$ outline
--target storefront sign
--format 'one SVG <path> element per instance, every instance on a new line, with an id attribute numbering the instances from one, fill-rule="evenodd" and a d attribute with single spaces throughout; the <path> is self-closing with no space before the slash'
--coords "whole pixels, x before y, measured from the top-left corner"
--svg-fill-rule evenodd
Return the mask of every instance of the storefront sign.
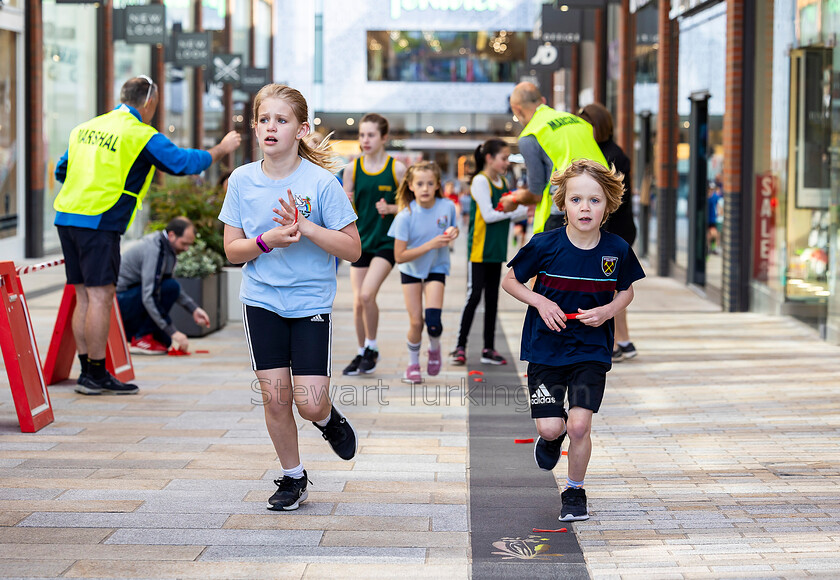
<path id="1" fill-rule="evenodd" d="M 555 71 L 561 68 L 569 68 L 571 65 L 571 51 L 566 47 L 548 42 L 544 42 L 536 40 L 527 40 L 527 62 L 533 70 L 537 70 L 542 69 L 551 71 Z"/>
<path id="2" fill-rule="evenodd" d="M 56 0 L 56 4 L 99 4 L 102 0 Z"/>
<path id="3" fill-rule="evenodd" d="M 502 10 L 511 10 L 515 8 L 518 0 L 391 0 L 391 19 L 400 19 L 404 12 L 458 11 L 479 12 Z"/>
<path id="4" fill-rule="evenodd" d="M 768 280 L 775 233 L 775 210 L 777 203 L 777 180 L 771 173 L 756 175 L 756 181 L 755 198 L 756 202 L 755 213 L 755 232 L 753 266 L 753 278 L 758 281 L 764 282 Z"/>
<path id="5" fill-rule="evenodd" d="M 218 82 L 239 85 L 241 80 L 242 66 L 242 57 L 238 54 L 218 54 L 213 56 L 212 62 L 213 68 L 213 82 Z"/>
<path id="6" fill-rule="evenodd" d="M 262 68 L 252 68 L 248 67 L 242 69 L 242 72 L 239 87 L 242 91 L 250 93 L 255 93 L 268 83 L 268 69 Z"/>
<path id="7" fill-rule="evenodd" d="M 129 44 L 163 44 L 165 40 L 166 25 L 165 6 L 161 4 L 148 5 L 128 6 L 124 9 L 125 42 Z"/>
<path id="8" fill-rule="evenodd" d="M 211 32 L 201 32 L 199 33 L 178 33 L 173 35 L 173 63 L 180 66 L 192 66 L 196 67 L 209 66 L 211 57 L 212 43 Z"/>
<path id="9" fill-rule="evenodd" d="M 581 42 L 582 38 L 581 31 L 584 29 L 582 12 L 578 10 L 569 10 L 563 11 L 550 5 L 542 5 L 542 14 L 541 40 L 545 42 L 566 43 L 572 44 Z"/>

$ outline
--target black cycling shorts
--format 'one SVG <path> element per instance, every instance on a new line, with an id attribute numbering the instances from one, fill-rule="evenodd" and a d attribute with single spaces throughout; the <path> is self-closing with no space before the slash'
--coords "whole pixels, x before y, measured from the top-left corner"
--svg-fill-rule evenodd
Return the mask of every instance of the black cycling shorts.
<path id="1" fill-rule="evenodd" d="M 405 285 L 408 284 L 424 283 L 429 282 L 442 282 L 445 286 L 446 279 L 446 275 L 442 273 L 429 273 L 426 279 L 422 279 L 400 272 L 401 278 L 401 284 Z"/>
<path id="2" fill-rule="evenodd" d="M 365 268 L 369 267 L 371 262 L 374 257 L 379 257 L 388 261 L 392 267 L 396 264 L 395 260 L 393 247 L 388 249 L 383 249 L 376 252 L 363 252 L 360 258 L 355 262 L 351 263 L 351 267 L 361 268 Z"/>
<path id="3" fill-rule="evenodd" d="M 286 318 L 266 309 L 249 305 L 243 305 L 243 318 L 253 370 L 266 370 L 280 368 L 290 368 L 293 376 L 331 376 L 331 338 L 332 334 L 331 315 L 327 313 L 301 318 Z"/>

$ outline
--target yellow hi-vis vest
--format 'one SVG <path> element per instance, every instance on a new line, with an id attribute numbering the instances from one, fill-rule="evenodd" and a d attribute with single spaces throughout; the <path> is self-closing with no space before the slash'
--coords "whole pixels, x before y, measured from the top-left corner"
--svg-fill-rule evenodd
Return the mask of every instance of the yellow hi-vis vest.
<path id="1" fill-rule="evenodd" d="M 156 134 L 157 130 L 136 118 L 127 108 L 120 107 L 112 111 L 97 117 L 74 128 L 70 135 L 66 179 L 54 202 L 54 208 L 60 212 L 90 216 L 101 215 L 115 205 L 124 193 L 135 197 L 137 201 L 126 229 L 133 221 L 138 208 L 142 208 L 142 200 L 149 188 L 155 169 L 151 168 L 139 192 L 126 191 L 125 185 L 130 170 L 150 139 Z"/>
<path id="2" fill-rule="evenodd" d="M 569 113 L 557 111 L 542 104 L 520 134 L 519 140 L 528 135 L 534 135 L 540 145 L 553 163 L 552 173 L 565 170 L 572 161 L 583 158 L 598 162 L 607 167 L 606 161 L 594 137 L 592 126 L 582 119 Z M 553 201 L 549 193 L 551 185 L 547 183 L 535 211 L 533 233 L 541 233 L 550 214 Z"/>

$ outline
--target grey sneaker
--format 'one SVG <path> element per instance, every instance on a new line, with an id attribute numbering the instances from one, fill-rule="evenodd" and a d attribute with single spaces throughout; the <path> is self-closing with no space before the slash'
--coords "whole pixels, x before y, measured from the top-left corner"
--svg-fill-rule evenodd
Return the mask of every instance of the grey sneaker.
<path id="1" fill-rule="evenodd" d="M 273 481 L 278 487 L 276 492 L 269 498 L 268 502 L 267 509 L 278 511 L 289 511 L 298 509 L 300 503 L 307 499 L 308 495 L 308 479 L 307 472 L 304 470 L 302 478 L 297 479 L 289 477 L 283 477 Z"/>

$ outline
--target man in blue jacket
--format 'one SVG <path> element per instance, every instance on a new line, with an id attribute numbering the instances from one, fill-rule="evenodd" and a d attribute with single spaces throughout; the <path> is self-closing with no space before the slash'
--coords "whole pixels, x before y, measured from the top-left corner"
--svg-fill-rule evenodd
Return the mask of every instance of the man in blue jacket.
<path id="1" fill-rule="evenodd" d="M 75 285 L 77 303 L 71 323 L 82 368 L 76 387 L 77 392 L 88 395 L 111 394 L 137 394 L 137 385 L 121 383 L 105 369 L 105 357 L 111 312 L 120 263 L 120 238 L 132 221 L 150 185 L 156 168 L 174 175 L 199 174 L 216 161 L 231 153 L 240 145 L 241 137 L 235 132 L 228 133 L 219 144 L 207 151 L 179 148 L 148 124 L 154 116 L 159 100 L 158 87 L 149 77 L 142 75 L 126 81 L 121 90 L 120 104 L 112 111 L 81 124 L 71 131 L 68 149 L 56 165 L 55 176 L 63 185 L 54 202 L 56 213 L 55 221 L 65 260 L 66 283 Z"/>

